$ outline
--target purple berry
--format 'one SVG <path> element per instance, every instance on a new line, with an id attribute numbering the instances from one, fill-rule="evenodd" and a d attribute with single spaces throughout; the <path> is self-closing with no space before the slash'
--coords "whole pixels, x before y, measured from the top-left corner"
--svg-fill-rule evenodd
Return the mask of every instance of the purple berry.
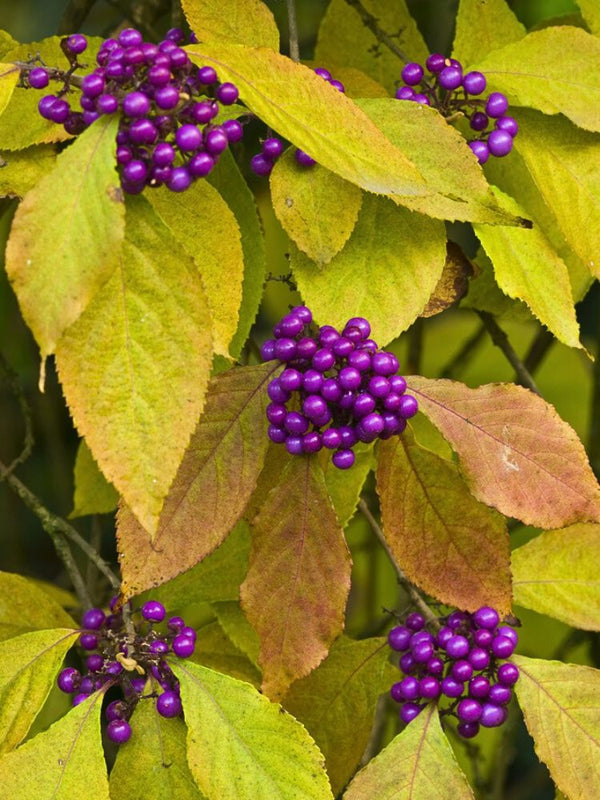
<path id="1" fill-rule="evenodd" d="M 83 77 L 81 85 L 82 93 L 89 98 L 93 98 L 98 96 L 103 93 L 105 86 L 104 78 L 96 74 L 92 73 Z"/>
<path id="2" fill-rule="evenodd" d="M 475 140 L 467 143 L 469 147 L 477 158 L 480 164 L 486 163 L 489 157 L 489 149 L 487 143 L 481 140 Z"/>
<path id="3" fill-rule="evenodd" d="M 497 672 L 498 681 L 503 685 L 510 687 L 514 685 L 517 681 L 519 676 L 519 668 L 514 664 L 510 663 L 506 663 L 499 666 Z"/>
<path id="4" fill-rule="evenodd" d="M 155 165 L 159 167 L 164 167 L 171 166 L 175 158 L 175 151 L 172 145 L 166 142 L 161 142 L 156 145 L 152 154 L 152 160 Z"/>
<path id="5" fill-rule="evenodd" d="M 496 129 L 489 134 L 488 141 L 488 149 L 491 154 L 497 157 L 502 157 L 508 155 L 512 149 L 513 145 L 513 138 L 508 131 L 501 129 Z"/>
<path id="6" fill-rule="evenodd" d="M 264 140 L 262 146 L 262 151 L 266 158 L 273 160 L 273 161 L 280 157 L 283 151 L 283 144 L 279 138 L 271 137 Z"/>
<path id="7" fill-rule="evenodd" d="M 104 663 L 104 659 L 102 655 L 98 654 L 90 654 L 86 659 L 86 668 L 91 672 L 98 672 L 103 669 Z"/>
<path id="8" fill-rule="evenodd" d="M 487 83 L 485 76 L 481 72 L 473 71 L 466 74 L 463 78 L 462 85 L 467 93 L 473 95 L 479 95 L 485 90 Z"/>
<path id="9" fill-rule="evenodd" d="M 505 637 L 511 640 L 515 646 L 515 648 L 518 643 L 518 635 L 516 631 L 511 627 L 506 625 L 500 626 L 497 630 L 497 634 Z"/>
<path id="10" fill-rule="evenodd" d="M 395 93 L 396 99 L 403 100 L 412 100 L 415 96 L 415 91 L 409 86 L 404 86 L 397 89 Z"/>
<path id="11" fill-rule="evenodd" d="M 321 434 L 316 431 L 312 431 L 303 435 L 302 440 L 302 448 L 303 452 L 309 454 L 319 452 L 322 447 L 322 443 Z"/>
<path id="12" fill-rule="evenodd" d="M 445 66 L 439 74 L 439 84 L 445 89 L 450 91 L 456 89 L 461 85 L 462 79 L 462 71 L 459 67 L 453 66 Z"/>
<path id="13" fill-rule="evenodd" d="M 445 677 L 441 682 L 441 690 L 444 695 L 451 698 L 459 698 L 463 693 L 464 689 L 464 685 L 462 682 L 458 681 L 451 677 Z"/>
<path id="14" fill-rule="evenodd" d="M 176 132 L 175 137 L 175 141 L 180 150 L 185 151 L 196 151 L 202 144 L 203 138 L 202 133 L 195 125 L 189 124 L 183 124 Z"/>
<path id="15" fill-rule="evenodd" d="M 79 638 L 79 642 L 82 648 L 86 650 L 93 650 L 97 648 L 98 644 L 98 639 L 95 634 L 87 633 L 82 633 Z"/>
<path id="16" fill-rule="evenodd" d="M 488 97 L 485 108 L 485 111 L 488 116 L 496 118 L 504 115 L 508 107 L 508 102 L 506 96 L 499 92 L 493 92 Z"/>
<path id="17" fill-rule="evenodd" d="M 173 169 L 170 180 L 167 183 L 167 187 L 174 192 L 181 192 L 186 190 L 192 184 L 192 178 L 187 168 L 185 167 L 177 167 Z"/>
<path id="18" fill-rule="evenodd" d="M 132 733 L 130 725 L 126 720 L 120 719 L 115 719 L 108 723 L 107 730 L 106 730 L 108 738 L 116 744 L 122 744 L 128 741 Z"/>
<path id="19" fill-rule="evenodd" d="M 171 79 L 171 73 L 169 68 L 165 66 L 157 66 L 155 65 L 149 69 L 147 76 L 148 82 L 155 88 L 161 87 L 167 85 Z"/>
<path id="20" fill-rule="evenodd" d="M 316 74 L 321 77 L 326 81 L 330 81 L 332 77 L 330 72 L 326 69 L 322 67 L 318 67 L 314 69 L 315 74 Z"/>
<path id="21" fill-rule="evenodd" d="M 409 62 L 404 67 L 401 73 L 402 80 L 408 85 L 413 86 L 419 83 L 423 77 L 424 72 L 423 68 L 420 64 L 413 62 Z"/>
<path id="22" fill-rule="evenodd" d="M 356 397 L 353 403 L 353 410 L 355 417 L 361 419 L 366 417 L 373 412 L 376 406 L 376 400 L 369 393 L 363 392 Z M 375 423 L 376 427 L 379 423 Z"/>
<path id="23" fill-rule="evenodd" d="M 195 640 L 190 636 L 180 633 L 173 639 L 172 646 L 173 651 L 179 658 L 187 658 L 193 654 L 195 647 Z"/>
<path id="24" fill-rule="evenodd" d="M 482 715 L 482 706 L 478 701 L 470 698 L 466 698 L 461 700 L 458 704 L 456 711 L 459 720 L 466 722 L 477 722 Z"/>
<path id="25" fill-rule="evenodd" d="M 312 365 L 314 369 L 322 373 L 325 372 L 333 367 L 335 363 L 335 356 L 329 348 L 318 349 L 312 359 Z"/>
<path id="26" fill-rule="evenodd" d="M 471 679 L 474 670 L 472 665 L 468 660 L 461 659 L 452 664 L 451 675 L 458 681 L 465 682 Z"/>
<path id="27" fill-rule="evenodd" d="M 30 86 L 36 89 L 41 89 L 46 87 L 49 83 L 49 79 L 47 71 L 44 68 L 38 67 L 30 70 L 28 77 L 28 81 Z"/>
<path id="28" fill-rule="evenodd" d="M 391 629 L 388 634 L 388 642 L 391 648 L 396 651 L 403 652 L 408 648 L 412 633 L 407 627 L 400 625 Z"/>
<path id="29" fill-rule="evenodd" d="M 154 124 L 147 118 L 143 118 L 134 120 L 129 127 L 129 138 L 133 144 L 146 145 L 154 144 L 158 137 L 158 131 Z"/>
<path id="30" fill-rule="evenodd" d="M 490 656 L 488 651 L 482 648 L 473 648 L 467 657 L 475 670 L 482 670 L 487 668 L 490 662 Z"/>
<path id="31" fill-rule="evenodd" d="M 77 669 L 71 668 L 64 668 L 59 674 L 57 680 L 57 684 L 61 691 L 70 694 L 74 692 L 80 684 L 81 678 L 81 674 Z"/>
<path id="32" fill-rule="evenodd" d="M 274 349 L 276 358 L 281 361 L 286 362 L 293 360 L 296 356 L 296 342 L 291 337 L 284 337 L 277 339 Z"/>
<path id="33" fill-rule="evenodd" d="M 479 628 L 492 629 L 498 625 L 499 620 L 499 616 L 496 610 L 491 607 L 485 606 L 481 606 L 473 615 L 473 620 Z"/>
<path id="34" fill-rule="evenodd" d="M 518 124 L 514 118 L 510 116 L 500 116 L 496 121 L 496 128 L 508 132 L 513 138 L 517 135 L 518 131 Z"/>
<path id="35" fill-rule="evenodd" d="M 434 53 L 429 56 L 426 61 L 426 66 L 429 71 L 433 73 L 437 73 L 442 71 L 446 65 L 444 56 L 440 54 Z"/>
<path id="36" fill-rule="evenodd" d="M 338 80 L 334 79 L 333 79 L 329 81 L 329 82 L 332 87 L 336 89 L 340 92 L 345 94 L 345 88 L 343 83 Z"/>
<path id="37" fill-rule="evenodd" d="M 340 433 L 336 428 L 330 427 L 322 433 L 321 437 L 321 441 L 323 446 L 328 449 L 336 449 L 340 447 L 342 443 L 342 438 Z"/>
<path id="38" fill-rule="evenodd" d="M 105 93 L 98 97 L 96 106 L 99 113 L 104 114 L 111 114 L 117 111 L 119 106 L 117 98 L 111 94 Z"/>
<path id="39" fill-rule="evenodd" d="M 404 653 L 404 655 L 400 658 L 399 662 L 399 666 L 402 671 L 406 674 L 410 674 L 416 667 L 416 663 L 412 653 Z"/>
<path id="40" fill-rule="evenodd" d="M 269 176 L 273 168 L 273 162 L 261 153 L 252 157 L 250 161 L 250 166 L 253 172 L 257 175 L 263 177 Z"/>
<path id="41" fill-rule="evenodd" d="M 174 86 L 169 84 L 161 87 L 156 90 L 154 94 L 154 102 L 160 109 L 169 110 L 173 109 L 179 104 L 179 90 Z"/>
<path id="42" fill-rule="evenodd" d="M 462 722 L 458 724 L 457 729 L 458 733 L 464 738 L 468 739 L 472 738 L 478 734 L 480 727 L 477 722 L 472 723 L 468 722 Z"/>
<path id="43" fill-rule="evenodd" d="M 430 675 L 427 675 L 419 681 L 419 691 L 422 698 L 428 700 L 437 699 L 441 692 L 440 682 L 434 677 Z"/>
<path id="44" fill-rule="evenodd" d="M 479 720 L 479 724 L 487 728 L 497 727 L 504 723 L 508 712 L 504 707 L 491 703 L 484 703 L 482 709 L 481 716 Z"/>
<path id="45" fill-rule="evenodd" d="M 296 148 L 295 154 L 295 158 L 297 162 L 300 166 L 307 167 L 313 166 L 317 162 L 304 151 Z"/>
<path id="46" fill-rule="evenodd" d="M 505 705 L 510 702 L 512 695 L 512 691 L 510 687 L 500 684 L 491 685 L 488 696 L 489 701 L 498 705 Z"/>
<path id="47" fill-rule="evenodd" d="M 143 40 L 143 36 L 136 28 L 126 28 L 121 31 L 118 36 L 118 43 L 123 47 L 141 46 Z"/>
<path id="48" fill-rule="evenodd" d="M 73 34 L 67 38 L 66 43 L 66 47 L 71 53 L 75 54 L 79 54 L 85 51 L 87 47 L 87 40 L 85 36 L 81 34 Z"/>
<path id="49" fill-rule="evenodd" d="M 114 700 L 106 707 L 105 716 L 108 722 L 112 722 L 113 720 L 122 719 L 127 715 L 127 704 L 121 700 Z"/>
<path id="50" fill-rule="evenodd" d="M 273 442 L 277 444 L 282 444 L 286 442 L 288 435 L 286 431 L 282 428 L 274 425 L 270 425 L 267 433 L 269 439 Z"/>
<path id="51" fill-rule="evenodd" d="M 90 630 L 99 630 L 103 625 L 105 621 L 105 612 L 98 608 L 92 608 L 85 611 L 82 617 L 82 628 Z"/>
<path id="52" fill-rule="evenodd" d="M 302 435 L 290 435 L 285 442 L 285 446 L 287 451 L 292 455 L 301 455 L 303 452 Z"/>
<path id="53" fill-rule="evenodd" d="M 418 93 L 412 98 L 414 102 L 424 105 L 430 106 L 431 102 L 428 96 L 422 93 Z"/>
<path id="54" fill-rule="evenodd" d="M 178 716 L 182 710 L 182 706 L 180 697 L 178 693 L 173 691 L 166 691 L 158 697 L 156 705 L 158 713 L 165 718 L 170 718 Z"/>
<path id="55" fill-rule="evenodd" d="M 131 183 L 137 183 L 145 181 L 148 173 L 148 169 L 144 162 L 136 159 L 133 159 L 124 166 L 123 175 L 124 180 Z"/>
<path id="56" fill-rule="evenodd" d="M 161 622 L 165 616 L 165 608 L 159 601 L 149 600 L 142 607 L 141 612 L 144 619 L 151 622 Z"/>
<path id="57" fill-rule="evenodd" d="M 216 92 L 216 99 L 223 105 L 231 105 L 235 103 L 239 96 L 239 92 L 236 86 L 232 83 L 225 82 L 219 86 Z"/>
<path id="58" fill-rule="evenodd" d="M 491 646 L 491 651 L 495 657 L 502 659 L 509 658 L 513 653 L 515 649 L 515 645 L 512 640 L 505 636 L 496 636 L 493 640 Z"/>
<path id="59" fill-rule="evenodd" d="M 207 176 L 212 170 L 216 162 L 214 158 L 209 153 L 203 152 L 199 152 L 191 158 L 188 164 L 188 169 L 191 175 L 196 178 Z"/>
<path id="60" fill-rule="evenodd" d="M 400 716 L 403 722 L 408 724 L 420 714 L 422 710 L 421 706 L 411 702 L 406 702 L 400 710 Z"/>
<path id="61" fill-rule="evenodd" d="M 198 80 L 202 83 L 206 85 L 211 85 L 217 81 L 217 74 L 213 67 L 207 66 L 203 66 L 198 71 Z"/>
<path id="62" fill-rule="evenodd" d="M 389 376 L 397 372 L 399 365 L 396 356 L 392 353 L 384 351 L 374 353 L 371 359 L 371 369 L 376 375 Z"/>
<path id="63" fill-rule="evenodd" d="M 244 130 L 241 124 L 236 120 L 231 119 L 223 122 L 221 128 L 226 135 L 229 143 L 234 143 L 240 141 L 243 137 Z"/>
<path id="64" fill-rule="evenodd" d="M 74 707 L 78 705 L 88 699 L 89 695 L 85 693 L 80 693 L 76 695 L 75 695 L 72 700 L 72 706 Z"/>
<path id="65" fill-rule="evenodd" d="M 490 682 L 488 678 L 482 675 L 472 678 L 469 682 L 469 695 L 479 699 L 487 697 L 490 689 Z"/>
<path id="66" fill-rule="evenodd" d="M 414 700 L 419 698 L 420 694 L 419 680 L 415 677 L 411 676 L 407 676 L 400 681 L 400 694 L 404 700 Z"/>
<path id="67" fill-rule="evenodd" d="M 169 618 L 167 622 L 167 627 L 172 630 L 178 632 L 182 629 L 185 625 L 184 619 L 178 616 L 174 616 Z"/>
<path id="68" fill-rule="evenodd" d="M 210 131 L 205 135 L 204 144 L 207 152 L 214 156 L 218 155 L 227 149 L 229 142 L 226 133 L 219 127 Z"/>
<path id="69" fill-rule="evenodd" d="M 300 412 L 293 411 L 287 413 L 284 422 L 285 429 L 292 435 L 300 435 L 306 432 L 309 426 L 309 420 Z"/>
<path id="70" fill-rule="evenodd" d="M 477 112 L 473 113 L 470 123 L 470 127 L 474 130 L 479 132 L 486 129 L 489 121 L 487 115 L 482 112 Z"/>
<path id="71" fill-rule="evenodd" d="M 343 449 L 335 452 L 332 457 L 332 462 L 335 467 L 339 469 L 348 469 L 354 464 L 355 458 L 354 452 L 350 449 Z"/>

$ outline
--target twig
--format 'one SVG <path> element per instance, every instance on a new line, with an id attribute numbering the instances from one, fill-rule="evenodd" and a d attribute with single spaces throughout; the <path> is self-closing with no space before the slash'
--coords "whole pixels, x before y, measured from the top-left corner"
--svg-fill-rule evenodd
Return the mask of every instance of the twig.
<path id="1" fill-rule="evenodd" d="M 59 35 L 70 34 L 79 31 L 81 26 L 95 2 L 95 0 L 69 0 L 62 15 L 58 28 Z"/>
<path id="2" fill-rule="evenodd" d="M 392 36 L 386 32 L 379 26 L 378 19 L 368 12 L 360 0 L 346 0 L 346 3 L 357 11 L 366 27 L 374 34 L 374 36 L 402 61 L 407 62 L 410 60 L 408 56 L 393 40 Z"/>
<path id="3" fill-rule="evenodd" d="M 484 311 L 477 311 L 494 344 L 499 347 L 515 371 L 519 384 L 526 387 L 539 396 L 540 393 L 531 375 L 523 363 L 519 358 L 509 341 L 507 335 L 499 326 L 492 315 Z"/>
<path id="4" fill-rule="evenodd" d="M 409 344 L 407 358 L 406 370 L 407 374 L 415 375 L 421 373 L 421 358 L 423 346 L 424 319 L 421 317 L 416 319 L 409 332 Z"/>
<path id="5" fill-rule="evenodd" d="M 290 58 L 297 63 L 300 60 L 298 32 L 295 0 L 286 0 L 288 19 L 289 50 Z"/>
<path id="6" fill-rule="evenodd" d="M 474 354 L 482 341 L 486 334 L 486 329 L 482 324 L 465 342 L 458 352 L 452 358 L 441 371 L 440 378 L 457 378 L 462 372 L 465 365 Z"/>
<path id="7" fill-rule="evenodd" d="M 69 523 L 46 508 L 38 497 L 34 494 L 13 474 L 8 474 L 4 477 L 7 483 L 23 501 L 28 508 L 38 517 L 44 529 L 51 535 L 57 547 L 55 537 L 68 539 L 80 548 L 87 557 L 94 563 L 101 573 L 105 576 L 116 591 L 120 590 L 120 582 L 117 576 L 94 548 Z M 0 472 L 6 472 L 6 466 L 0 461 Z"/>
<path id="8" fill-rule="evenodd" d="M 545 329 L 541 329 L 535 337 L 523 361 L 525 367 L 531 375 L 537 370 L 549 350 L 556 340 L 552 333 Z"/>
<path id="9" fill-rule="evenodd" d="M 34 444 L 34 439 L 31 412 L 21 385 L 17 375 L 12 369 L 0 353 L 0 366 L 5 374 L 7 382 L 13 394 L 16 398 L 24 421 L 25 431 L 23 447 L 21 453 L 5 468 L 0 468 L 0 482 L 6 479 L 9 475 L 13 473 L 17 466 L 24 462 L 29 456 Z"/>
<path id="10" fill-rule="evenodd" d="M 419 609 L 425 617 L 434 627 L 439 628 L 440 624 L 438 620 L 422 597 L 420 593 L 408 579 L 397 562 L 386 541 L 382 530 L 363 499 L 360 499 L 358 505 L 361 512 L 369 524 L 372 530 L 385 550 L 396 571 L 398 579 L 401 584 L 406 590 L 411 600 Z"/>

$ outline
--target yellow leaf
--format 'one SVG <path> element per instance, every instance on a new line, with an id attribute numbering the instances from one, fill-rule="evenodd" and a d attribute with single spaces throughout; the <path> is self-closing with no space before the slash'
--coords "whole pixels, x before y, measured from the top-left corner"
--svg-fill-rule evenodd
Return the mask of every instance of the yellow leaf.
<path id="1" fill-rule="evenodd" d="M 219 40 L 234 43 L 268 47 L 274 50 L 279 50 L 279 33 L 272 12 L 261 0 L 227 0 L 226 7 L 221 0 L 182 0 L 182 7 L 190 25 L 199 40 L 204 41 Z"/>

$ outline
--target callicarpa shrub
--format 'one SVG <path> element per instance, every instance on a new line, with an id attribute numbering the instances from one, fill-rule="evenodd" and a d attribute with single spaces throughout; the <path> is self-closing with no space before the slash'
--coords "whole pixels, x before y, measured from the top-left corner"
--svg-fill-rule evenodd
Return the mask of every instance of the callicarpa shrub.
<path id="1" fill-rule="evenodd" d="M 600 20 L 590 0 L 536 4 L 495 0 L 421 4 L 399 0 L 221 0 L 158 0 L 152 3 L 50 2 L 41 10 L 26 0 L 4 13 L 0 33 L 0 234 L 4 256 L 0 286 L 0 553 L 0 796 L 13 799 L 208 800 L 597 800 L 599 793 L 600 468 L 598 303 L 600 198 Z"/>

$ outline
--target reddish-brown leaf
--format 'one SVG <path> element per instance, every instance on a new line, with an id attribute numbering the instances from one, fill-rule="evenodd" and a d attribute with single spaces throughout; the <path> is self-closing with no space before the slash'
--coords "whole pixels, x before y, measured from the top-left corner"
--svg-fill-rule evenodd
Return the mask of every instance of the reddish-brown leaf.
<path id="1" fill-rule="evenodd" d="M 261 642 L 259 662 L 263 672 L 263 691 L 272 699 L 279 699 L 293 681 L 305 676 L 326 657 L 330 645 L 343 628 L 345 606 L 350 584 L 351 559 L 331 501 L 328 495 L 322 470 L 317 459 L 291 457 L 253 523 L 253 541 L 247 578 L 241 588 L 242 605 L 249 620 L 259 635 Z"/>
<path id="2" fill-rule="evenodd" d="M 379 452 L 378 484 L 384 533 L 394 556 L 409 578 L 427 592 L 443 602 L 471 611 L 485 604 L 490 604 L 505 613 L 510 610 L 511 598 L 509 543 L 504 519 L 474 498 L 454 465 L 418 444 L 409 429 L 403 435 L 382 443 Z"/>
<path id="3" fill-rule="evenodd" d="M 266 433 L 265 410 L 268 399 L 266 391 L 268 383 L 278 364 L 271 362 L 263 365 L 237 368 L 221 373 L 211 380 L 207 395 L 205 411 L 191 440 L 163 508 L 157 532 L 153 541 L 124 504 L 119 510 L 117 531 L 123 580 L 123 595 L 128 597 L 165 582 L 199 562 L 218 546 L 240 518 L 255 487 L 263 462 L 268 443 Z"/>
<path id="4" fill-rule="evenodd" d="M 527 524 L 545 528 L 563 527 L 576 522 L 600 521 L 600 488 L 592 472 L 584 449 L 573 429 L 558 416 L 552 406 L 526 389 L 510 384 L 491 384 L 472 389 L 458 382 L 412 377 L 410 381 L 411 392 L 417 397 L 421 410 L 438 428 L 459 456 L 461 469 L 473 494 L 484 503 L 495 507 L 505 515 L 516 518 Z"/>

